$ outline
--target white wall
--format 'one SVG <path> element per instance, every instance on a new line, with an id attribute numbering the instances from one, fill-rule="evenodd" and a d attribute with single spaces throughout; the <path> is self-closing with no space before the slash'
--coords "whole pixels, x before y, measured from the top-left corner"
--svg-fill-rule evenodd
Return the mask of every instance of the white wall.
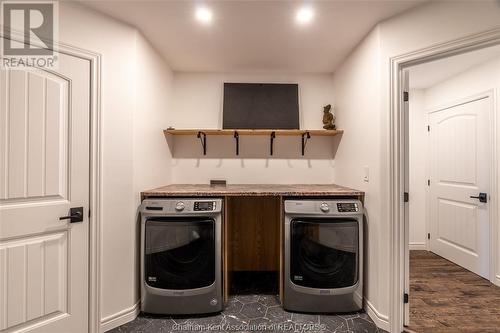
<path id="1" fill-rule="evenodd" d="M 429 88 L 425 89 L 424 93 L 425 105 L 425 110 L 430 111 L 444 105 L 491 90 L 496 94 L 497 101 L 500 96 L 500 58 L 498 58 L 474 67 L 460 74 L 448 79 Z"/>
<path id="2" fill-rule="evenodd" d="M 154 188 L 171 182 L 171 155 L 161 131 L 168 126 L 167 115 L 170 110 L 173 74 L 164 60 L 142 35 L 138 33 L 136 40 L 136 76 L 134 80 L 136 89 L 135 108 L 133 118 L 133 191 L 134 201 L 133 208 L 137 209 L 141 202 L 140 193 L 145 190 Z M 132 275 L 133 281 L 127 288 L 133 288 L 136 305 L 140 300 L 140 233 L 139 214 L 138 210 L 132 215 L 133 222 L 135 242 L 119 244 L 129 251 L 134 251 L 135 266 L 127 267 L 127 273 Z M 114 271 L 117 262 L 121 262 L 121 249 L 118 251 L 117 244 L 113 244 L 115 262 L 104 279 L 109 283 L 114 283 L 115 278 Z M 117 305 L 123 307 L 123 303 L 114 303 L 114 295 L 103 298 L 103 303 Z M 116 320 L 107 325 L 106 329 L 119 325 L 124 322 Z M 119 232 L 120 225 L 117 220 L 115 232 Z M 116 294 L 121 290 L 114 290 Z M 111 318 L 117 317 L 114 314 Z"/>
<path id="3" fill-rule="evenodd" d="M 388 293 L 382 280 L 388 268 L 388 260 L 381 260 L 379 250 L 382 246 L 381 226 L 382 222 L 379 218 L 381 205 L 380 180 L 380 124 L 378 104 L 380 93 L 379 83 L 381 74 L 378 67 L 380 60 L 380 37 L 377 27 L 349 57 L 345 63 L 334 74 L 334 91 L 338 116 L 337 120 L 339 128 L 346 128 L 335 158 L 334 182 L 365 191 L 366 195 L 365 200 L 366 219 L 365 232 L 365 295 L 367 306 L 367 311 L 373 315 L 377 308 L 375 302 Z M 364 167 L 369 168 L 369 182 L 364 181 Z M 379 326 L 381 321 L 387 322 L 387 313 L 380 313 Z"/>
<path id="4" fill-rule="evenodd" d="M 168 119 L 172 98 L 173 73 L 163 59 L 142 35 L 138 34 L 136 45 L 137 62 L 136 67 L 136 108 L 134 114 L 134 192 L 136 207 L 140 204 L 140 192 L 160 185 L 169 183 L 171 179 L 171 155 L 163 135 L 163 129 L 168 127 Z"/>
<path id="5" fill-rule="evenodd" d="M 410 250 L 425 250 L 427 240 L 426 217 L 427 213 L 426 206 L 427 181 L 428 177 L 427 151 L 428 147 L 427 115 L 424 103 L 424 91 L 421 89 L 410 89 L 409 112 L 409 148 L 410 152 L 409 159 L 409 187 L 411 195 L 411 199 L 409 202 L 409 240 Z"/>
<path id="6" fill-rule="evenodd" d="M 333 158 L 339 138 L 314 137 L 307 143 L 306 156 L 301 156 L 301 137 L 278 137 L 275 141 L 273 157 L 269 156 L 269 137 L 256 137 L 240 136 L 240 155 L 236 157 L 234 139 L 230 137 L 209 136 L 207 142 L 207 156 L 203 156 L 200 143 L 196 137 L 187 136 L 172 138 L 170 146 L 174 156 L 172 171 L 172 179 L 174 183 L 207 183 L 211 179 L 225 179 L 232 183 L 315 183 L 332 182 Z M 223 82 L 254 82 L 299 83 L 299 93 L 300 122 L 301 128 L 314 129 L 322 128 L 323 105 L 333 104 L 332 83 L 332 75 L 320 74 L 315 75 L 255 73 L 238 74 L 216 73 L 174 73 L 173 111 L 169 116 L 170 126 L 177 128 L 222 128 L 222 118 Z"/>
<path id="7" fill-rule="evenodd" d="M 100 303 L 101 321 L 106 329 L 120 324 L 120 316 L 133 310 L 139 299 L 138 279 L 137 230 L 136 212 L 139 201 L 139 192 L 146 188 L 169 182 L 170 176 L 170 157 L 160 130 L 165 126 L 169 103 L 172 75 L 168 67 L 147 42 L 136 30 L 110 18 L 74 3 L 60 1 L 60 41 L 77 47 L 100 53 L 102 57 L 101 97 L 102 129 L 102 215 L 100 239 L 101 247 L 101 284 Z"/>
<path id="8" fill-rule="evenodd" d="M 370 34 L 347 59 L 334 75 L 335 100 L 337 105 L 346 105 L 338 110 L 339 127 L 344 127 L 347 131 L 342 140 L 335 162 L 334 179 L 336 183 L 354 187 L 360 187 L 359 176 L 350 176 L 346 166 L 353 166 L 354 175 L 365 162 L 360 160 L 358 154 L 341 154 L 341 149 L 348 148 L 352 151 L 366 153 L 365 160 L 369 160 L 371 165 L 370 184 L 376 182 L 379 186 L 365 186 L 367 197 L 374 199 L 367 203 L 368 227 L 377 229 L 369 231 L 369 249 L 374 252 L 372 261 L 368 268 L 367 295 L 368 301 L 373 307 L 373 312 L 368 311 L 377 323 L 389 330 L 389 325 L 384 320 L 388 318 L 391 309 L 390 300 L 390 231 L 390 172 L 391 166 L 389 146 L 391 132 L 390 127 L 390 81 L 391 77 L 390 58 L 458 38 L 500 27 L 500 7 L 496 1 L 480 2 L 432 2 L 381 23 Z M 357 122 L 366 115 L 370 117 L 365 126 L 360 128 Z M 361 94 L 364 101 L 361 108 L 357 100 Z M 375 72 L 380 74 L 380 80 L 372 79 Z M 364 115 L 359 117 L 348 116 L 353 113 Z M 379 90 L 379 94 L 372 94 L 371 90 Z M 396 330 L 396 323 L 391 329 Z"/>

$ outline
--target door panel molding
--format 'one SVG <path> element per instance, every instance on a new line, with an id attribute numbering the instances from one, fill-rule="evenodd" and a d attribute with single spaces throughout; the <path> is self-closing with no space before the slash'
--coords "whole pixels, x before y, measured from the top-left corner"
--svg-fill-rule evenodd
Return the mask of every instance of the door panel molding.
<path id="1" fill-rule="evenodd" d="M 428 114 L 432 113 L 446 110 L 447 109 L 466 104 L 481 100 L 489 97 L 489 95 L 488 94 L 493 92 L 495 90 L 487 90 L 489 91 L 480 92 L 475 95 L 469 96 L 452 101 L 451 102 L 434 106 L 427 111 Z"/>
<path id="2" fill-rule="evenodd" d="M 43 70 L 20 71 L 16 70 L 3 70 L 1 76 L 7 103 L 1 106 L 6 108 L 4 117 L 0 123 L 0 129 L 4 134 L 0 139 L 0 172 L 4 177 L 3 187 L 0 191 L 0 201 L 4 207 L 11 202 L 18 203 L 23 202 L 28 203 L 45 200 L 68 199 L 69 187 L 69 147 L 66 147 L 66 141 L 71 140 L 69 131 L 71 112 L 69 98 L 71 91 L 71 80 L 62 76 Z M 16 112 L 16 105 L 10 104 L 20 99 L 24 101 L 23 105 L 19 105 L 20 112 Z M 22 91 L 22 98 L 10 95 L 15 91 Z M 24 122 L 23 131 L 13 130 L 20 127 L 18 122 Z M 17 121 L 12 117 L 17 113 Z M 12 81 L 17 81 L 17 88 Z"/>
<path id="3" fill-rule="evenodd" d="M 3 269 L 0 279 L 0 288 L 6 292 L 3 302 L 2 312 L 0 314 L 0 330 L 12 329 L 21 330 L 40 322 L 50 320 L 55 317 L 68 316 L 69 293 L 68 289 L 69 271 L 67 254 L 69 246 L 68 232 L 65 231 L 30 237 L 4 242 L 0 247 L 0 265 Z M 14 297 L 15 294 L 24 294 L 23 299 Z"/>

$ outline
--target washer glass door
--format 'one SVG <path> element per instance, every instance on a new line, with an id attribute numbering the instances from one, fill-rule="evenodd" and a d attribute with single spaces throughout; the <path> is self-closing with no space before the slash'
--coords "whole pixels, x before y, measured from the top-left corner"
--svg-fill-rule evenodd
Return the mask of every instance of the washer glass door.
<path id="1" fill-rule="evenodd" d="M 176 218 L 159 217 L 146 219 L 145 226 L 144 270 L 146 284 L 157 288 L 179 290 L 192 289 L 210 286 L 215 282 L 215 221 L 210 218 Z"/>
<path id="2" fill-rule="evenodd" d="M 358 262 L 359 242 L 358 221 L 354 219 L 325 218 L 321 219 L 292 219 L 291 224 L 291 235 L 290 280 L 297 285 L 311 288 L 330 289 L 347 287 L 355 285 L 358 279 Z"/>

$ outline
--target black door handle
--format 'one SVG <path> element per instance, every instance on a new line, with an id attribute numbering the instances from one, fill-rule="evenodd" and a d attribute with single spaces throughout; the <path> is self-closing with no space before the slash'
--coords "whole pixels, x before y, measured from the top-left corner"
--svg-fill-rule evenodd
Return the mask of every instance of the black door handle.
<path id="1" fill-rule="evenodd" d="M 483 203 L 487 203 L 487 193 L 479 193 L 479 195 L 477 196 L 470 196 L 470 198 L 476 199 L 480 199 L 478 200 Z"/>
<path id="2" fill-rule="evenodd" d="M 61 217 L 60 216 L 59 220 L 63 220 L 70 219 L 70 223 L 82 222 L 83 220 L 83 207 L 78 207 L 74 208 L 70 208 L 70 215 Z"/>

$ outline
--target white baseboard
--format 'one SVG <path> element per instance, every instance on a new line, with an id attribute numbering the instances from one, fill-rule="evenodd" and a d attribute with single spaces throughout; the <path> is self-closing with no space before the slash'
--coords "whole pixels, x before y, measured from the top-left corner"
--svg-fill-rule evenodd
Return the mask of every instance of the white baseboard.
<path id="1" fill-rule="evenodd" d="M 140 300 L 131 307 L 114 314 L 106 317 L 101 320 L 100 328 L 100 332 L 105 332 L 117 327 L 134 320 L 138 315 L 140 311 Z"/>
<path id="2" fill-rule="evenodd" d="M 425 242 L 410 242 L 409 245 L 409 250 L 427 250 L 427 247 Z"/>
<path id="3" fill-rule="evenodd" d="M 390 327 L 389 320 L 388 316 L 384 315 L 377 311 L 375 307 L 373 305 L 369 300 L 365 299 L 366 308 L 365 309 L 367 313 L 377 326 L 378 327 L 388 332 L 390 331 Z"/>
<path id="4" fill-rule="evenodd" d="M 500 287 L 500 275 L 496 275 L 494 281 L 492 281 L 492 283 L 499 287 Z"/>

